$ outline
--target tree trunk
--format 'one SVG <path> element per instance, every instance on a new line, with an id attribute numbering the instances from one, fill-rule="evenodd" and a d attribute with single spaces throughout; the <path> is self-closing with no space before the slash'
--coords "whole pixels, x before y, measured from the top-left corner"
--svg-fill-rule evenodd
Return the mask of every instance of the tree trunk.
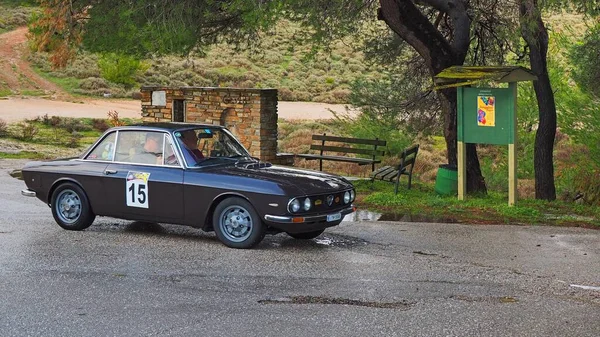
<path id="1" fill-rule="evenodd" d="M 432 77 L 448 67 L 455 65 L 463 65 L 469 46 L 470 19 L 462 1 L 450 0 L 444 2 L 425 0 L 421 3 L 448 13 L 454 24 L 455 34 L 452 44 L 446 39 L 421 11 L 412 0 L 380 0 L 381 7 L 378 16 L 399 36 L 415 49 L 424 60 L 428 67 Z M 443 89 L 440 96 L 444 117 L 444 136 L 446 141 L 448 164 L 457 165 L 457 96 L 456 89 Z M 486 193 L 487 191 L 480 167 L 475 144 L 467 144 L 467 193 Z"/>
<path id="2" fill-rule="evenodd" d="M 538 79 L 533 83 L 539 109 L 539 126 L 536 133 L 534 153 L 535 187 L 536 199 L 556 200 L 556 193 L 554 181 L 553 152 L 557 123 L 556 109 L 554 97 L 548 73 L 547 64 L 548 34 L 543 22 L 536 0 L 520 0 L 520 16 L 522 36 L 530 48 L 530 63 L 532 71 L 537 75 Z"/>
<path id="3" fill-rule="evenodd" d="M 442 89 L 442 108 L 445 112 L 444 134 L 446 142 L 448 163 L 457 167 L 458 160 L 457 159 L 457 94 L 456 89 Z M 487 190 L 484 178 L 483 178 L 477 154 L 476 145 L 468 143 L 466 147 L 466 167 L 467 193 L 472 194 L 481 193 L 486 194 Z"/>

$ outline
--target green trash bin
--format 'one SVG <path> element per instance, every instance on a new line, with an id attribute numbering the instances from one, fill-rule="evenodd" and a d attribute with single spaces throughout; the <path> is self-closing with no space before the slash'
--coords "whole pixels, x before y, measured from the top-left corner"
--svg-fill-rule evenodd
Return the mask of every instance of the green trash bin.
<path id="1" fill-rule="evenodd" d="M 435 192 L 441 195 L 456 195 L 458 191 L 457 167 L 449 164 L 439 165 L 439 167 L 436 178 L 435 189 L 434 187 Z"/>

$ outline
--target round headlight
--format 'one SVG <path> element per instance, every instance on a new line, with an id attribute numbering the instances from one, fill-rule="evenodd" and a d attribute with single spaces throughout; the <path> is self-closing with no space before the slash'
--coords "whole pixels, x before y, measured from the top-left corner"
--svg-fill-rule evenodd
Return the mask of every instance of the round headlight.
<path id="1" fill-rule="evenodd" d="M 344 203 L 346 204 L 350 202 L 351 198 L 350 192 L 346 191 L 344 194 Z"/>
<path id="2" fill-rule="evenodd" d="M 351 201 L 354 201 L 355 199 L 355 192 L 356 191 L 352 190 L 350 192 L 350 197 Z"/>
<path id="3" fill-rule="evenodd" d="M 294 199 L 290 202 L 289 209 L 292 212 L 298 212 L 300 209 L 300 203 L 298 199 Z"/>
<path id="4" fill-rule="evenodd" d="M 306 198 L 304 201 L 304 210 L 306 211 L 310 210 L 311 206 L 312 206 L 310 198 Z"/>

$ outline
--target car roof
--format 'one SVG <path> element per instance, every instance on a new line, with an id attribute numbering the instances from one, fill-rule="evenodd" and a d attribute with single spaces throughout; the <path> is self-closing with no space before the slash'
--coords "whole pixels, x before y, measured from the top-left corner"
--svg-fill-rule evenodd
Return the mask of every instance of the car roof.
<path id="1" fill-rule="evenodd" d="M 219 125 L 208 124 L 204 124 L 173 122 L 143 122 L 145 123 L 134 124 L 125 126 L 121 126 L 110 129 L 113 130 L 137 130 L 144 129 L 149 130 L 166 131 L 171 132 L 175 130 L 189 129 L 198 128 L 204 128 L 223 129 L 225 128 Z"/>

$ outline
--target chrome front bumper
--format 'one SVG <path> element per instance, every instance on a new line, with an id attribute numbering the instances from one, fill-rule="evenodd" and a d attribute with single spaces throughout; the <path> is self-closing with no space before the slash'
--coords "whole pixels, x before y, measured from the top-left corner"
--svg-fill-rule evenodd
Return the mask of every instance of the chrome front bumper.
<path id="1" fill-rule="evenodd" d="M 21 191 L 21 193 L 23 196 L 32 197 L 36 197 L 36 192 L 28 189 L 25 189 Z"/>
<path id="2" fill-rule="evenodd" d="M 330 215 L 340 213 L 342 218 L 346 215 L 355 211 L 355 208 L 352 204 L 350 207 L 343 209 L 338 212 L 335 212 L 328 214 L 312 216 L 306 216 L 304 217 L 299 215 L 297 216 L 287 216 L 265 215 L 264 218 L 266 221 L 278 223 L 302 223 L 323 222 L 327 221 L 327 216 Z"/>

